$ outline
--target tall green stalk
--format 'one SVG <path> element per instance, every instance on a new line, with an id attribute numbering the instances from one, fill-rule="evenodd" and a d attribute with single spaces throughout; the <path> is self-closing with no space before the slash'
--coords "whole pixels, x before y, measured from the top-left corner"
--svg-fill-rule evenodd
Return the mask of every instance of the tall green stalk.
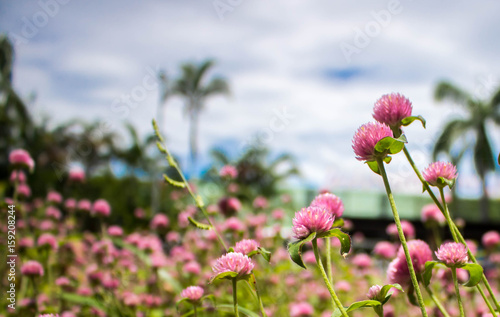
<path id="1" fill-rule="evenodd" d="M 314 252 L 318 268 L 320 269 L 321 274 L 334 302 L 339 309 L 343 317 L 348 317 L 347 313 L 344 307 L 341 303 L 332 286 L 326 273 L 322 263 L 317 244 L 317 240 L 316 238 L 312 240 L 313 252 L 314 250 Z"/>
<path id="2" fill-rule="evenodd" d="M 456 268 L 454 267 L 450 269 L 452 270 L 452 276 L 455 288 L 455 290 L 459 307 L 460 315 L 460 317 L 465 317 L 464 310 L 463 306 L 459 289 L 456 271 Z"/>
<path id="3" fill-rule="evenodd" d="M 237 279 L 235 278 L 232 279 L 233 289 L 233 298 L 234 312 L 236 317 L 239 317 L 238 305 L 237 292 Z"/>
<path id="4" fill-rule="evenodd" d="M 422 316 L 427 317 L 425 306 L 416 275 L 406 241 L 402 228 L 399 216 L 394 199 L 387 176 L 385 169 L 383 159 L 377 159 L 377 161 L 380 173 L 383 179 L 386 191 L 391 207 L 396 225 L 398 230 L 398 234 L 401 242 L 409 270 L 411 282 L 412 282 L 422 314 Z"/>
<path id="5" fill-rule="evenodd" d="M 428 294 L 431 298 L 444 317 L 450 317 L 450 316 L 440 301 L 429 286 L 424 286 Z"/>
<path id="6" fill-rule="evenodd" d="M 410 165 L 421 182 L 425 190 L 429 195 L 436 205 L 441 211 L 444 216 L 445 210 L 437 198 L 434 194 L 430 187 L 423 177 L 420 171 L 413 160 L 406 146 L 404 146 L 403 151 Z M 454 241 L 457 242 L 462 243 L 466 245 L 469 258 L 474 263 L 478 264 L 477 260 L 468 247 L 463 236 L 457 227 L 452 220 L 452 226 L 450 227 L 450 231 L 455 233 L 456 237 L 459 239 Z M 500 305 L 496 298 L 494 293 L 484 273 L 483 272 L 482 281 L 487 289 L 489 294 L 497 309 L 500 311 Z M 487 299 L 484 294 L 479 284 L 476 287 L 481 294 L 485 302 L 493 316 L 497 316 L 497 314 Z"/>
<path id="7" fill-rule="evenodd" d="M 326 269 L 328 278 L 331 284 L 333 285 L 333 278 L 331 254 L 331 239 L 329 238 L 324 239 L 326 240 Z M 332 307 L 334 310 L 336 306 L 334 302 L 332 302 Z"/>

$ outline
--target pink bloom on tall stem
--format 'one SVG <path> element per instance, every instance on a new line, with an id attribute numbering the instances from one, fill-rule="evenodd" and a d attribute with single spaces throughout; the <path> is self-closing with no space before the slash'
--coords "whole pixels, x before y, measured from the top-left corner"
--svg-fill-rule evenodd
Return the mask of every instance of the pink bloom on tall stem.
<path id="1" fill-rule="evenodd" d="M 71 169 L 70 169 L 68 177 L 69 181 L 76 183 L 83 183 L 85 180 L 85 172 L 83 169 L 76 167 Z"/>
<path id="2" fill-rule="evenodd" d="M 356 155 L 356 159 L 360 161 L 376 161 L 378 153 L 375 153 L 375 145 L 382 139 L 386 137 L 393 137 L 393 133 L 390 127 L 382 123 L 376 122 L 371 122 L 361 126 L 356 132 L 353 138 L 352 143 L 352 147 Z"/>
<path id="3" fill-rule="evenodd" d="M 256 241 L 251 239 L 245 239 L 236 243 L 235 248 L 234 246 L 234 251 L 237 252 L 247 255 L 251 252 L 257 250 L 260 244 Z"/>
<path id="4" fill-rule="evenodd" d="M 17 149 L 12 151 L 11 151 L 9 155 L 9 163 L 15 167 L 13 168 L 28 168 L 31 172 L 34 168 L 34 164 L 35 166 L 34 160 L 33 160 L 28 152 L 22 149 Z"/>
<path id="5" fill-rule="evenodd" d="M 422 220 L 424 223 L 428 222 L 432 222 L 440 224 L 444 224 L 446 222 L 446 218 L 445 217 L 439 208 L 434 204 L 431 204 L 424 206 L 422 210 Z"/>
<path id="6" fill-rule="evenodd" d="M 301 302 L 297 303 L 294 303 L 290 304 L 290 316 L 293 317 L 308 317 L 313 315 L 314 314 L 314 310 L 312 306 L 309 303 L 305 302 Z"/>
<path id="7" fill-rule="evenodd" d="M 97 216 L 108 217 L 111 213 L 111 208 L 109 204 L 106 200 L 102 199 L 99 199 L 95 201 L 92 207 L 92 214 Z"/>
<path id="8" fill-rule="evenodd" d="M 90 211 L 92 207 L 92 203 L 88 200 L 87 199 L 83 199 L 79 201 L 77 205 L 77 208 L 82 211 Z"/>
<path id="9" fill-rule="evenodd" d="M 393 128 L 399 128 L 401 125 L 401 120 L 412 115 L 412 104 L 409 99 L 402 95 L 398 93 L 393 93 L 384 95 L 379 99 L 376 102 L 374 106 L 374 111 L 373 118 L 379 122 L 387 125 Z"/>
<path id="10" fill-rule="evenodd" d="M 341 217 L 345 208 L 341 199 L 335 195 L 330 193 L 325 193 L 317 196 L 314 199 L 311 203 L 310 206 L 318 207 L 326 209 L 335 217 Z"/>
<path id="11" fill-rule="evenodd" d="M 387 260 L 391 259 L 395 257 L 397 251 L 395 246 L 391 242 L 385 241 L 379 241 L 375 246 L 373 252 L 376 255 L 382 258 Z"/>
<path id="12" fill-rule="evenodd" d="M 186 298 L 192 301 L 196 301 L 200 300 L 204 293 L 204 289 L 198 286 L 190 286 L 181 291 L 181 297 Z"/>
<path id="13" fill-rule="evenodd" d="M 441 184 L 438 184 L 438 178 L 441 177 L 445 179 L 450 181 L 456 179 L 457 175 L 457 170 L 455 166 L 451 163 L 447 162 L 432 162 L 422 173 L 424 178 L 430 185 L 435 186 L 441 186 Z"/>
<path id="14" fill-rule="evenodd" d="M 299 239 L 303 239 L 307 237 L 314 232 L 318 233 L 322 233 L 330 230 L 334 222 L 334 218 L 328 210 L 322 208 L 309 206 L 311 207 L 303 208 L 299 211 L 295 213 L 295 216 L 292 221 L 293 225 L 292 229 L 294 238 Z"/>
<path id="15" fill-rule="evenodd" d="M 11 183 L 15 183 L 16 181 L 21 184 L 26 182 L 26 176 L 24 172 L 20 170 L 15 170 L 11 172 L 10 179 L 9 179 Z"/>
<path id="16" fill-rule="evenodd" d="M 62 195 L 59 193 L 55 191 L 49 191 L 47 195 L 47 201 L 51 203 L 58 204 L 60 204 L 62 201 Z"/>
<path id="17" fill-rule="evenodd" d="M 118 237 L 123 235 L 123 229 L 120 227 L 116 225 L 112 225 L 114 226 L 110 226 L 107 231 L 110 236 Z"/>
<path id="18" fill-rule="evenodd" d="M 20 197 L 27 198 L 31 196 L 31 191 L 30 187 L 26 184 L 23 183 L 18 185 L 18 193 Z"/>
<path id="19" fill-rule="evenodd" d="M 382 288 L 382 286 L 378 285 L 375 285 L 371 286 L 367 294 L 367 297 L 371 300 L 377 300 L 377 299 Z"/>
<path id="20" fill-rule="evenodd" d="M 232 252 L 224 255 L 217 259 L 215 264 L 212 268 L 215 276 L 225 272 L 233 272 L 237 273 L 239 277 L 247 275 L 251 273 L 254 267 L 254 264 L 248 256 L 241 253 Z"/>
<path id="21" fill-rule="evenodd" d="M 65 200 L 65 205 L 64 203 L 65 208 L 69 210 L 73 210 L 77 207 L 77 203 L 75 199 L 71 198 L 69 198 Z"/>
<path id="22" fill-rule="evenodd" d="M 219 172 L 220 177 L 225 178 L 231 179 L 235 179 L 238 175 L 238 171 L 237 168 L 231 165 L 226 165 L 222 167 Z"/>
<path id="23" fill-rule="evenodd" d="M 264 209 L 268 207 L 268 201 L 265 197 L 261 196 L 257 196 L 254 200 L 253 203 L 253 207 L 257 209 Z"/>
<path id="24" fill-rule="evenodd" d="M 219 210 L 226 216 L 228 217 L 233 215 L 241 209 L 241 203 L 237 198 L 233 197 L 226 197 L 221 199 L 218 203 Z"/>
<path id="25" fill-rule="evenodd" d="M 417 275 L 423 273 L 426 261 L 433 261 L 432 252 L 429 246 L 423 240 L 410 240 L 407 244 L 414 269 Z M 406 286 L 410 284 L 410 275 L 404 252 L 401 246 L 396 257 L 389 265 L 387 273 L 389 281 L 392 283 L 398 283 Z"/>
<path id="26" fill-rule="evenodd" d="M 415 229 L 411 222 L 405 220 L 401 220 L 401 225 L 403 233 L 407 239 L 411 239 L 415 237 Z M 386 229 L 386 233 L 390 236 L 394 238 L 398 238 L 398 236 L 399 236 L 397 227 L 395 223 L 393 223 L 388 225 Z"/>
<path id="27" fill-rule="evenodd" d="M 468 261 L 467 247 L 463 244 L 454 242 L 449 242 L 441 245 L 435 253 L 438 260 L 450 267 L 460 266 L 467 263 Z"/>
<path id="28" fill-rule="evenodd" d="M 163 214 L 156 214 L 151 221 L 150 227 L 154 230 L 159 230 L 167 228 L 169 224 L 169 220 L 167 216 Z"/>
<path id="29" fill-rule="evenodd" d="M 53 250 L 56 250 L 58 246 L 58 243 L 56 237 L 49 233 L 42 233 L 44 234 L 40 235 L 37 241 L 37 245 L 40 247 L 48 246 L 49 247 Z"/>
<path id="30" fill-rule="evenodd" d="M 21 274 L 28 276 L 42 276 L 44 275 L 44 271 L 43 267 L 39 262 L 32 260 L 30 260 L 23 264 L 21 268 Z"/>
<path id="31" fill-rule="evenodd" d="M 232 218 L 228 218 L 224 223 L 224 226 L 225 230 L 229 230 L 234 231 L 241 232 L 245 230 L 245 226 L 239 219 L 235 217 L 230 217 Z"/>

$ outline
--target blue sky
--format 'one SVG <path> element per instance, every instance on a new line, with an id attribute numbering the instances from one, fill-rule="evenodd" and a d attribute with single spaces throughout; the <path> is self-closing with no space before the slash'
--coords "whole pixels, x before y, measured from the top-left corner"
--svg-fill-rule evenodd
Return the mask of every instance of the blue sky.
<path id="1" fill-rule="evenodd" d="M 200 149 L 205 163 L 210 147 L 221 146 L 233 151 L 255 134 L 267 135 L 267 144 L 276 153 L 287 151 L 295 155 L 304 174 L 304 183 L 333 188 L 381 188 L 380 179 L 355 159 L 351 149 L 351 138 L 358 126 L 370 120 L 373 103 L 384 93 L 401 92 L 412 100 L 415 114 L 422 114 L 427 120 L 427 130 L 415 125 L 406 129 L 410 150 L 414 151 L 422 168 L 430 162 L 429 150 L 441 126 L 450 118 L 464 116 L 459 107 L 449 104 L 437 105 L 432 98 L 433 87 L 440 79 L 449 79 L 479 97 L 485 97 L 500 85 L 499 43 L 494 36 L 500 32 L 500 2 L 443 1 L 422 3 L 417 1 L 334 1 L 258 0 L 114 1 L 41 0 L 37 1 L 0 1 L 0 30 L 9 34 L 16 43 L 15 85 L 24 97 L 35 91 L 38 98 L 32 107 L 37 114 L 49 116 L 55 124 L 74 117 L 104 120 L 117 130 L 124 120 L 131 121 L 143 135 L 150 132 L 150 119 L 155 116 L 159 91 L 150 77 L 162 68 L 171 77 L 176 77 L 181 62 L 214 58 L 219 62 L 211 74 L 224 76 L 230 81 L 232 93 L 229 98 L 217 97 L 209 100 L 200 124 Z M 183 157 L 188 153 L 188 125 L 182 111 L 182 101 L 173 97 L 165 106 L 164 127 L 171 149 Z M 420 186 L 408 172 L 404 161 L 396 158 L 388 169 L 402 192 L 420 192 Z M 468 195 L 478 194 L 478 183 L 469 167 L 461 170 L 460 191 Z M 278 131 L 271 130 L 273 118 L 284 111 L 289 114 L 289 122 Z M 489 179 L 492 194 L 500 197 L 500 177 L 498 173 Z M 500 129 L 491 127 L 490 131 L 498 150 L 500 146 Z M 120 98 L 134 95 L 132 106 L 126 108 Z"/>

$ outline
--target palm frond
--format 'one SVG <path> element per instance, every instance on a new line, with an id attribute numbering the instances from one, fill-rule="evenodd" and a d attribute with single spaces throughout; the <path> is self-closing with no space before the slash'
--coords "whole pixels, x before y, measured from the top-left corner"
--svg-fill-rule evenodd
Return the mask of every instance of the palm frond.
<path id="1" fill-rule="evenodd" d="M 452 83 L 446 82 L 440 82 L 435 89 L 434 93 L 434 97 L 436 101 L 443 101 L 448 100 L 461 105 L 465 106 L 469 105 L 471 98 L 469 94 L 458 87 L 453 85 Z"/>
<path id="2" fill-rule="evenodd" d="M 457 139 L 467 131 L 471 126 L 470 122 L 459 119 L 455 119 L 447 123 L 438 138 L 434 145 L 432 154 L 433 160 L 437 160 L 438 155 L 441 153 L 445 153 L 450 155 L 451 148 Z"/>

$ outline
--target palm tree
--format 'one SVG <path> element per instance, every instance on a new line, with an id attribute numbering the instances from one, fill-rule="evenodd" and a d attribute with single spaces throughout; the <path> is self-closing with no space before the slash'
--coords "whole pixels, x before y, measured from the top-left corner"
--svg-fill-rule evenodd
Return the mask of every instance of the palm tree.
<path id="1" fill-rule="evenodd" d="M 435 161 L 440 152 L 448 155 L 454 163 L 459 164 L 464 153 L 472 150 L 474 163 L 476 172 L 480 179 L 482 190 L 482 195 L 480 204 L 481 216 L 483 220 L 488 220 L 489 206 L 486 179 L 488 172 L 495 171 L 495 160 L 491 142 L 487 130 L 488 123 L 500 124 L 500 89 L 496 91 L 489 100 L 481 100 L 473 96 L 456 86 L 448 82 L 442 82 L 437 85 L 434 95 L 435 100 L 440 102 L 447 100 L 462 106 L 467 113 L 467 117 L 454 119 L 448 122 L 443 129 L 436 142 L 433 149 L 433 157 Z M 456 144 L 460 144 L 460 148 L 456 153 L 452 149 Z"/>
<path id="2" fill-rule="evenodd" d="M 187 63 L 182 66 L 182 73 L 180 77 L 175 83 L 173 88 L 173 92 L 182 96 L 185 100 L 185 109 L 186 113 L 189 117 L 190 125 L 189 136 L 190 152 L 191 174 L 196 173 L 196 165 L 198 146 L 198 132 L 199 116 L 205 105 L 206 100 L 212 96 L 221 94 L 228 95 L 229 91 L 228 83 L 224 79 L 217 77 L 212 78 L 209 82 L 205 82 L 205 78 L 209 70 L 214 64 L 214 60 L 206 60 L 199 64 Z"/>

